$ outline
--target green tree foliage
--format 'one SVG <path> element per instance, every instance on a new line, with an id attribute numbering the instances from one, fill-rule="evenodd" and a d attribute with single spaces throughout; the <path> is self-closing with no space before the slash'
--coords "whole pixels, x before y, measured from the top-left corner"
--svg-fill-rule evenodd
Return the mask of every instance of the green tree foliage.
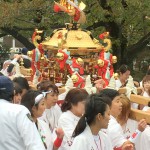
<path id="1" fill-rule="evenodd" d="M 97 39 L 99 34 L 105 31 L 110 31 L 110 36 L 113 42 L 113 53 L 118 56 L 120 63 L 130 63 L 132 60 L 131 54 L 135 57 L 148 43 L 150 40 L 150 9 L 149 0 L 96 0 L 82 0 L 87 5 L 85 11 L 87 18 L 87 23 L 81 26 L 88 30 L 90 30 Z M 9 34 L 13 36 L 21 42 L 27 47 L 32 50 L 33 46 L 29 39 L 31 37 L 35 27 L 46 30 L 46 35 L 50 35 L 50 34 L 55 28 L 64 27 L 65 23 L 70 22 L 70 17 L 66 14 L 62 12 L 58 13 L 53 12 L 53 8 L 54 2 L 51 0 L 0 0 L 0 7 L 1 5 L 0 14 L 0 28 L 2 34 Z"/>

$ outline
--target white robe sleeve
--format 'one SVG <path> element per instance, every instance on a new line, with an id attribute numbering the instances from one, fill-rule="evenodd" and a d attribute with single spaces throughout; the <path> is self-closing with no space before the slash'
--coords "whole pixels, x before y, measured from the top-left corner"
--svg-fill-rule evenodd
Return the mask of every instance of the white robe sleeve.
<path id="1" fill-rule="evenodd" d="M 126 137 L 124 137 L 122 128 L 118 122 L 117 124 L 117 121 L 113 119 L 110 119 L 108 129 L 107 128 L 108 135 L 111 140 L 111 142 L 114 149 L 114 147 L 118 147 L 122 146 L 122 144 L 126 141 L 128 140 L 124 138 Z"/>
<path id="2" fill-rule="evenodd" d="M 85 138 L 81 136 L 77 136 L 74 140 L 72 146 L 71 144 L 71 149 L 69 150 L 89 150 L 89 146 L 90 147 L 88 143 L 87 142 L 86 138 Z"/>
<path id="3" fill-rule="evenodd" d="M 64 117 L 59 119 L 58 124 L 58 126 L 62 128 L 65 133 L 65 136 L 69 138 L 73 136 L 72 135 L 76 125 L 73 124 L 72 119 L 73 118 L 69 118 L 66 116 Z"/>
<path id="4" fill-rule="evenodd" d="M 149 150 L 150 148 L 150 127 L 148 127 L 150 126 L 146 127 L 146 129 L 142 132 L 140 142 L 140 150 Z"/>
<path id="5" fill-rule="evenodd" d="M 34 122 L 32 120 L 30 117 L 29 111 L 25 108 L 23 108 L 20 112 L 17 117 L 17 127 L 21 137 L 22 137 L 23 140 L 26 147 L 26 150 L 45 150 L 45 149 L 39 134 Z"/>

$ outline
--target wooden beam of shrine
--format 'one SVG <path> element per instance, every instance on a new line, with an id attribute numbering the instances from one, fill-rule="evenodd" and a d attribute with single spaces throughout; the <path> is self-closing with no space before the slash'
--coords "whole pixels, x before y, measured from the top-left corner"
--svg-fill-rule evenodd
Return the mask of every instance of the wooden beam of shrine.
<path id="1" fill-rule="evenodd" d="M 125 94 L 126 92 L 126 88 L 121 88 L 117 91 L 121 94 Z M 140 88 L 137 88 L 137 94 L 141 94 L 142 92 L 142 88 L 138 87 Z"/>
<path id="2" fill-rule="evenodd" d="M 150 98 L 145 97 L 138 95 L 131 94 L 130 97 L 130 101 L 135 103 L 145 105 L 150 107 Z"/>
<path id="3" fill-rule="evenodd" d="M 150 123 L 150 113 L 148 112 L 147 112 L 140 110 L 135 109 L 131 109 L 131 111 L 129 117 L 130 118 L 134 120 L 139 121 L 142 119 L 146 119 L 146 121 L 149 125 Z"/>

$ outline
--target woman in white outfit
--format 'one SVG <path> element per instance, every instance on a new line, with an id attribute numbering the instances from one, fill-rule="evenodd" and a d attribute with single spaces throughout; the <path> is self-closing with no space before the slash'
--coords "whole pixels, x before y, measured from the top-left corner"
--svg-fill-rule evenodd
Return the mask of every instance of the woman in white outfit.
<path id="1" fill-rule="evenodd" d="M 145 75 L 142 81 L 143 89 L 144 90 L 142 94 L 142 96 L 149 98 L 150 98 L 150 75 L 146 75 L 146 77 Z M 146 106 L 144 106 L 143 110 L 145 111 L 149 109 L 150 109 L 150 107 Z"/>
<path id="2" fill-rule="evenodd" d="M 127 139 L 131 137 L 129 136 L 132 136 L 133 132 L 135 132 L 135 131 L 138 127 L 138 122 L 134 120 L 129 118 L 129 116 L 131 109 L 131 104 L 129 99 L 123 94 L 120 95 L 120 100 L 122 104 L 122 110 L 120 114 L 117 118 L 118 123 L 120 124 L 123 130 L 124 137 Z"/>
<path id="3" fill-rule="evenodd" d="M 41 139 L 44 145 L 46 150 L 57 150 L 58 148 L 61 144 L 63 136 L 64 135 L 62 130 L 58 129 L 57 132 L 57 138 L 53 144 L 52 138 L 52 134 L 47 124 L 43 121 L 37 118 L 40 117 L 41 117 L 43 113 L 45 110 L 45 102 L 44 98 L 46 94 L 47 93 L 41 93 L 37 91 L 31 90 L 29 90 L 23 97 L 21 103 L 23 105 L 28 108 L 31 113 L 32 118 L 30 119 L 34 121 L 41 137 Z"/>
<path id="4" fill-rule="evenodd" d="M 111 105 L 111 100 L 107 97 L 99 97 L 98 95 L 94 94 L 90 96 L 89 99 L 86 104 L 85 109 L 85 113 L 81 118 L 79 121 L 73 134 L 74 139 L 71 148 L 71 150 L 113 150 L 109 137 L 103 132 L 100 130 L 103 128 L 107 129 L 110 116 L 110 110 L 109 105 Z"/>
<path id="5" fill-rule="evenodd" d="M 58 120 L 60 116 L 62 113 L 60 108 L 58 104 L 57 104 L 59 92 L 58 87 L 54 84 L 52 84 L 49 80 L 45 80 L 39 83 L 37 88 L 42 92 L 46 92 L 47 93 L 45 97 L 45 100 L 46 108 L 42 116 L 42 117 L 38 118 L 40 119 L 47 123 L 52 133 L 55 132 L 56 127 L 57 129 L 58 124 Z"/>
<path id="6" fill-rule="evenodd" d="M 87 98 L 88 94 L 86 90 L 85 89 L 75 88 L 71 90 L 67 93 L 67 94 L 61 108 L 63 113 L 62 114 L 59 119 L 58 123 L 58 127 L 61 127 L 63 129 L 64 133 L 63 143 L 59 149 L 62 150 L 70 150 L 70 147 L 72 143 L 72 135 L 75 128 L 80 118 L 84 113 L 85 109 L 85 102 Z"/>
<path id="7" fill-rule="evenodd" d="M 120 114 L 121 114 L 122 108 L 121 98 L 118 92 L 118 91 L 111 89 L 105 89 L 101 91 L 99 95 L 102 96 L 108 96 L 112 101 L 112 103 L 110 111 L 110 119 L 108 127 L 105 131 L 107 133 L 111 140 L 113 148 L 116 150 L 124 149 L 127 148 L 127 150 L 133 150 L 133 144 L 135 144 L 138 137 L 145 128 L 147 124 L 146 123 L 145 119 L 141 120 L 139 124 L 140 128 L 137 128 L 140 130 L 136 130 L 131 137 L 127 140 L 124 136 L 123 130 L 121 126 L 118 122 L 117 119 Z"/>

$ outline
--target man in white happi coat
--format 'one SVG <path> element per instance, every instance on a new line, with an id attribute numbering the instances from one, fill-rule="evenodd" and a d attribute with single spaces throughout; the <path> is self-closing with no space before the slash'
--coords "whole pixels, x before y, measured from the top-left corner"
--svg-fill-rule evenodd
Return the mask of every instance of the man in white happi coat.
<path id="1" fill-rule="evenodd" d="M 0 126 L 0 150 L 45 150 L 41 139 L 40 138 L 39 134 L 28 110 L 23 106 L 11 103 L 14 91 L 13 84 L 13 83 L 8 77 L 4 76 L 0 76 L 0 119 L 1 117 Z"/>

